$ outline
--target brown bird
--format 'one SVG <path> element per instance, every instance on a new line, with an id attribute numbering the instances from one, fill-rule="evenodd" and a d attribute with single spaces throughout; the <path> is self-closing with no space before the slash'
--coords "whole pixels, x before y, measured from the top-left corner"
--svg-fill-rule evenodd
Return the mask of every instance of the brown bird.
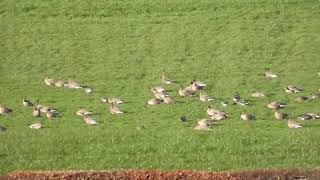
<path id="1" fill-rule="evenodd" d="M 0 104 L 0 115 L 6 115 L 12 112 L 13 110 L 6 107 Z"/>
<path id="2" fill-rule="evenodd" d="M 290 93 L 298 93 L 302 91 L 302 89 L 295 87 L 297 86 L 290 85 L 288 85 L 284 87 L 285 92 Z"/>
<path id="3" fill-rule="evenodd" d="M 33 105 L 33 103 L 25 98 L 23 98 L 23 103 L 22 101 L 23 105 L 23 106 L 28 107 L 32 107 Z"/>
<path id="4" fill-rule="evenodd" d="M 247 121 L 251 120 L 255 120 L 255 116 L 252 115 L 248 113 L 243 112 L 240 114 L 240 118 L 243 120 Z"/>
<path id="5" fill-rule="evenodd" d="M 40 117 L 40 113 L 41 113 L 39 109 L 36 107 L 35 107 L 32 113 L 33 116 L 36 117 Z"/>
<path id="6" fill-rule="evenodd" d="M 171 84 L 174 82 L 165 76 L 167 75 L 163 72 L 162 72 L 160 76 L 161 77 L 161 81 L 165 84 Z"/>
<path id="7" fill-rule="evenodd" d="M 112 114 L 118 114 L 116 115 L 120 114 L 123 114 L 124 112 L 119 109 L 119 108 L 114 105 L 114 103 L 111 103 L 111 106 L 109 110 L 111 113 Z"/>
<path id="8" fill-rule="evenodd" d="M 289 118 L 288 123 L 288 127 L 291 128 L 295 129 L 296 128 L 301 128 L 302 126 L 296 122 L 292 120 Z"/>
<path id="9" fill-rule="evenodd" d="M 275 113 L 275 118 L 279 120 L 285 119 L 290 115 L 287 113 L 277 111 Z"/>
<path id="10" fill-rule="evenodd" d="M 54 79 L 49 79 L 51 78 L 46 77 L 44 81 L 45 84 L 49 86 L 54 85 L 55 81 Z"/>
<path id="11" fill-rule="evenodd" d="M 277 78 L 278 76 L 271 71 L 273 70 L 271 70 L 268 68 L 267 70 L 266 68 L 265 77 L 270 78 Z"/>
<path id="12" fill-rule="evenodd" d="M 305 96 L 299 96 L 295 98 L 295 101 L 298 102 L 303 102 L 308 100 L 309 98 Z"/>
<path id="13" fill-rule="evenodd" d="M 287 104 L 276 102 L 269 102 L 271 103 L 267 104 L 267 108 L 273 109 L 276 110 L 281 109 L 287 106 L 285 105 Z"/>
<path id="14" fill-rule="evenodd" d="M 265 94 L 261 92 L 255 92 L 250 95 L 253 97 L 258 98 L 265 97 Z"/>
<path id="15" fill-rule="evenodd" d="M 188 87 L 184 88 L 181 84 L 179 90 L 180 91 L 178 91 L 180 96 L 184 97 L 187 96 L 195 96 L 196 93 L 193 91 Z"/>

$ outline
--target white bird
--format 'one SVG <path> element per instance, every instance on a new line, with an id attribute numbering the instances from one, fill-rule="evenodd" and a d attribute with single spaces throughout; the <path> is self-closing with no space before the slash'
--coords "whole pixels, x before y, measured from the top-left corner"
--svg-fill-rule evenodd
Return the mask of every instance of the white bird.
<path id="1" fill-rule="evenodd" d="M 39 122 L 35 123 L 34 123 L 28 126 L 29 128 L 34 129 L 40 129 L 42 127 L 41 123 L 37 123 Z"/>
<path id="2" fill-rule="evenodd" d="M 84 87 L 84 90 L 87 95 L 91 94 L 92 92 L 92 88 L 88 87 Z"/>

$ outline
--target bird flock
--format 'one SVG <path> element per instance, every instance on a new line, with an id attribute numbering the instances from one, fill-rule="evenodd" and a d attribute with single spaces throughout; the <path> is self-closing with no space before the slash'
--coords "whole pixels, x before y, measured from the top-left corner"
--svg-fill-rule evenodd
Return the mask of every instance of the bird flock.
<path id="1" fill-rule="evenodd" d="M 201 81 L 193 79 L 186 87 L 180 85 L 178 92 L 181 97 L 198 96 L 200 101 L 206 102 L 215 101 L 215 99 L 204 92 L 207 85 Z M 226 119 L 229 117 L 228 113 L 222 110 L 212 108 L 209 104 L 207 111 L 208 117 L 196 121 L 193 129 L 198 130 L 212 130 L 211 126 L 221 120 Z M 52 119 L 58 118 L 62 115 L 57 109 L 41 104 L 38 99 L 35 104 L 26 98 L 23 98 L 22 105 L 25 107 L 33 108 L 32 115 L 35 118 L 40 117 L 44 114 L 49 124 Z M 160 86 L 153 86 L 149 88 L 154 97 L 146 101 L 147 105 L 172 104 L 176 103 L 175 98 L 168 94 L 166 90 Z M 289 113 L 279 111 L 287 106 L 287 104 L 275 101 L 267 103 L 265 107 L 274 110 L 274 119 L 283 120 L 287 119 L 287 124 L 289 128 L 301 128 L 302 126 L 292 119 Z M 47 77 L 44 80 L 44 84 L 48 86 L 55 86 L 60 88 L 81 89 L 88 95 L 93 92 L 89 86 L 83 85 L 69 79 L 68 81 L 51 79 Z M 101 97 L 100 101 L 108 106 L 109 112 L 114 115 L 124 114 L 125 112 L 120 109 L 119 105 L 125 103 L 125 101 L 121 99 L 113 97 Z M 81 108 L 73 114 L 77 116 L 81 117 L 86 124 L 91 125 L 97 125 L 96 119 L 92 117 L 93 113 L 85 108 Z M 249 105 L 248 101 L 242 98 L 237 91 L 233 96 L 231 104 L 228 100 L 221 101 L 221 106 L 226 107 L 230 105 L 248 106 Z M 320 113 L 310 112 L 306 112 L 296 117 L 301 120 L 305 120 L 320 119 Z M 299 96 L 295 98 L 296 103 L 310 100 L 320 98 L 320 90 L 309 96 Z M 287 94 L 299 93 L 304 90 L 293 85 L 286 85 L 283 89 Z M 256 117 L 252 114 L 245 112 L 240 112 L 240 119 L 247 121 L 256 120 Z M 161 82 L 167 85 L 177 83 L 169 78 L 163 71 L 160 76 Z M 7 115 L 13 112 L 13 110 L 0 104 L 0 115 Z M 267 78 L 278 78 L 278 75 L 274 74 L 271 69 L 266 69 L 264 76 Z M 39 122 L 35 122 L 27 126 L 32 129 L 38 129 L 42 128 L 42 124 Z M 251 96 L 258 99 L 267 96 L 262 92 L 253 92 Z M 182 122 L 187 122 L 187 117 L 183 115 L 178 118 Z M 7 128 L 1 125 L 0 126 L 0 131 L 5 131 Z M 317 72 L 318 76 L 320 77 L 320 72 Z"/>

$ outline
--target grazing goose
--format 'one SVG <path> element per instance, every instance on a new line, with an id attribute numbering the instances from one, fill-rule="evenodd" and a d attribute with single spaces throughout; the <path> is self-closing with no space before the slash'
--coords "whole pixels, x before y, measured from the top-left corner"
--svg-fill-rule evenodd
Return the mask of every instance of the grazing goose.
<path id="1" fill-rule="evenodd" d="M 285 105 L 287 104 L 276 102 L 269 102 L 271 103 L 267 104 L 267 108 L 276 110 L 281 109 L 287 106 Z"/>
<path id="2" fill-rule="evenodd" d="M 111 114 L 122 114 L 125 113 L 118 108 L 119 107 L 114 106 L 114 103 L 111 103 L 111 105 L 110 110 Z"/>
<path id="3" fill-rule="evenodd" d="M 23 103 L 22 101 L 23 105 L 23 106 L 28 107 L 32 107 L 33 105 L 33 103 L 25 98 L 23 98 Z"/>
<path id="4" fill-rule="evenodd" d="M 297 117 L 299 118 L 297 119 L 304 120 L 319 119 L 320 118 L 320 114 L 311 112 L 308 112 L 303 114 Z"/>
<path id="5" fill-rule="evenodd" d="M 173 81 L 166 77 L 165 73 L 163 72 L 162 71 L 160 78 L 161 76 L 161 81 L 165 84 L 172 84 L 173 82 Z"/>
<path id="6" fill-rule="evenodd" d="M 83 108 L 82 108 L 78 110 L 75 114 L 82 117 L 85 116 L 93 114 L 92 113 L 92 112 L 87 110 Z"/>
<path id="7" fill-rule="evenodd" d="M 212 101 L 215 99 L 206 94 L 203 94 L 200 90 L 200 95 L 199 96 L 201 101 L 207 102 Z"/>
<path id="8" fill-rule="evenodd" d="M 278 76 L 271 71 L 273 70 L 271 70 L 268 68 L 267 70 L 266 68 L 265 77 L 270 78 L 277 78 Z"/>
<path id="9" fill-rule="evenodd" d="M 91 125 L 97 125 L 97 123 L 95 119 L 93 117 L 86 115 L 87 116 L 83 116 L 83 120 L 84 120 L 86 124 Z"/>
<path id="10" fill-rule="evenodd" d="M 195 96 L 195 92 L 191 90 L 190 89 L 189 87 L 185 88 L 181 85 L 180 86 L 179 91 L 178 91 L 180 96 L 184 97 L 187 96 Z"/>
<path id="11" fill-rule="evenodd" d="M 289 114 L 288 113 L 276 111 L 275 114 L 275 118 L 279 120 L 285 119 L 289 117 Z"/>
<path id="12" fill-rule="evenodd" d="M 305 96 L 299 96 L 295 98 L 295 101 L 298 102 L 303 102 L 308 100 L 309 98 Z"/>
<path id="13" fill-rule="evenodd" d="M 113 104 L 111 103 L 116 104 L 120 104 L 124 103 L 124 101 L 118 98 L 104 97 L 103 97 L 99 100 L 101 100 L 101 102 L 106 103 Z"/>
<path id="14" fill-rule="evenodd" d="M 83 87 L 78 83 L 74 81 L 71 81 L 70 77 L 68 83 L 67 83 L 63 86 L 73 89 L 79 89 Z"/>
<path id="15" fill-rule="evenodd" d="M 255 92 L 250 95 L 253 97 L 258 98 L 265 97 L 265 94 L 261 92 Z"/>
<path id="16" fill-rule="evenodd" d="M 41 112 L 40 111 L 37 107 L 35 107 L 32 113 L 33 117 L 40 117 Z"/>
<path id="17" fill-rule="evenodd" d="M 200 119 L 202 120 L 198 120 L 196 126 L 192 129 L 197 130 L 211 130 L 209 126 L 210 126 L 210 124 L 207 119 Z"/>
<path id="18" fill-rule="evenodd" d="M 177 119 L 181 122 L 186 122 L 187 120 L 187 118 L 184 114 L 183 116 L 181 116 Z"/>
<path id="19" fill-rule="evenodd" d="M 289 85 L 284 87 L 285 92 L 290 93 L 298 93 L 302 91 L 303 90 L 292 85 Z"/>
<path id="20" fill-rule="evenodd" d="M 13 111 L 13 110 L 6 107 L 0 104 L 0 115 L 6 115 L 11 112 Z"/>
<path id="21" fill-rule="evenodd" d="M 35 123 L 34 123 L 28 126 L 29 128 L 34 129 L 40 129 L 42 127 L 41 123 L 37 122 Z"/>
<path id="22" fill-rule="evenodd" d="M 62 80 L 55 80 L 57 81 L 53 82 L 53 85 L 57 87 L 64 87 L 66 84 L 66 82 Z"/>
<path id="23" fill-rule="evenodd" d="M 3 132 L 7 130 L 8 129 L 4 126 L 0 125 L 0 132 Z"/>
<path id="24" fill-rule="evenodd" d="M 301 128 L 302 126 L 296 122 L 292 120 L 289 118 L 288 123 L 288 127 L 293 129 L 297 128 Z"/>
<path id="25" fill-rule="evenodd" d="M 251 120 L 255 120 L 255 116 L 252 115 L 248 113 L 243 112 L 240 114 L 240 118 L 243 120 L 247 121 Z"/>
<path id="26" fill-rule="evenodd" d="M 147 101 L 148 106 L 149 105 L 157 105 L 162 103 L 164 101 L 161 99 L 153 98 Z"/>
<path id="27" fill-rule="evenodd" d="M 168 95 L 163 98 L 164 103 L 169 104 L 174 104 L 176 102 L 174 98 L 170 96 L 169 97 Z"/>
<path id="28" fill-rule="evenodd" d="M 45 84 L 49 86 L 54 85 L 55 81 L 54 79 L 49 79 L 51 78 L 46 77 L 44 81 Z"/>

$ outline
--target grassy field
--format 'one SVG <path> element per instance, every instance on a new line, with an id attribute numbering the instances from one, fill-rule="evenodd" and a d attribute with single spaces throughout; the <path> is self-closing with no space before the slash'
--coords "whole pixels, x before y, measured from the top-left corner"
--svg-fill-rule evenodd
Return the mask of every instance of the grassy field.
<path id="1" fill-rule="evenodd" d="M 308 95 L 320 88 L 320 80 L 315 73 L 320 66 L 320 11 L 320 3 L 316 0 L 237 0 L 190 0 L 160 1 L 138 0 L 132 1 L 118 0 L 76 1 L 58 0 L 0 0 L 0 102 L 13 109 L 13 113 L 7 116 L 0 116 L 0 123 L 9 129 L 5 132 L 0 133 L 0 175 L 15 170 L 50 170 L 93 169 L 97 170 L 127 168 L 180 169 L 210 170 L 215 171 L 255 168 L 318 168 L 320 164 L 320 121 L 300 122 L 305 127 L 295 130 L 287 128 L 286 121 L 274 120 L 273 112 L 265 108 L 267 102 L 274 100 L 290 104 L 284 111 L 289 112 L 295 117 L 306 111 L 319 111 L 320 101 L 316 100 L 304 103 L 297 103 L 293 100 L 297 95 L 288 95 L 281 88 L 288 83 L 304 88 L 302 95 Z M 208 104 L 201 102 L 196 98 L 179 98 L 177 90 L 180 84 L 187 84 L 193 77 L 209 84 L 205 91 L 217 99 L 209 105 L 221 109 L 220 101 L 231 98 L 236 90 L 251 103 L 248 107 L 231 106 L 224 109 L 231 117 L 215 126 L 211 132 L 196 132 L 192 128 L 197 119 L 205 117 Z M 31 109 L 22 107 L 23 96 L 33 100 L 39 99 L 41 103 L 53 106 L 63 113 L 59 120 L 46 124 L 45 118 L 36 119 L 31 116 Z M 43 80 L 47 73 L 51 78 L 66 79 L 70 77 L 74 80 L 92 86 L 95 92 L 88 97 L 83 91 L 45 86 Z M 144 103 L 152 97 L 148 89 L 152 85 L 161 85 L 167 89 L 180 102 L 173 105 L 148 106 Z M 121 116 L 113 116 L 106 110 L 106 106 L 99 102 L 101 96 L 121 97 L 128 102 L 120 107 L 128 113 Z M 99 124 L 95 127 L 89 126 L 73 114 L 80 107 L 85 107 L 95 112 L 95 116 Z M 167 72 L 169 77 L 179 82 L 172 85 L 162 85 L 159 77 L 161 71 Z M 249 112 L 257 116 L 256 122 L 244 122 L 238 118 L 241 111 Z M 267 66 L 280 75 L 278 79 L 266 79 L 262 74 Z M 250 97 L 250 93 L 257 90 L 267 93 L 267 98 L 257 100 Z M 36 121 L 43 122 L 45 128 L 38 130 L 29 129 L 27 125 Z M 189 116 L 189 121 L 183 124 L 175 120 L 181 115 Z M 142 124 L 147 128 L 139 131 L 135 127 Z"/>

